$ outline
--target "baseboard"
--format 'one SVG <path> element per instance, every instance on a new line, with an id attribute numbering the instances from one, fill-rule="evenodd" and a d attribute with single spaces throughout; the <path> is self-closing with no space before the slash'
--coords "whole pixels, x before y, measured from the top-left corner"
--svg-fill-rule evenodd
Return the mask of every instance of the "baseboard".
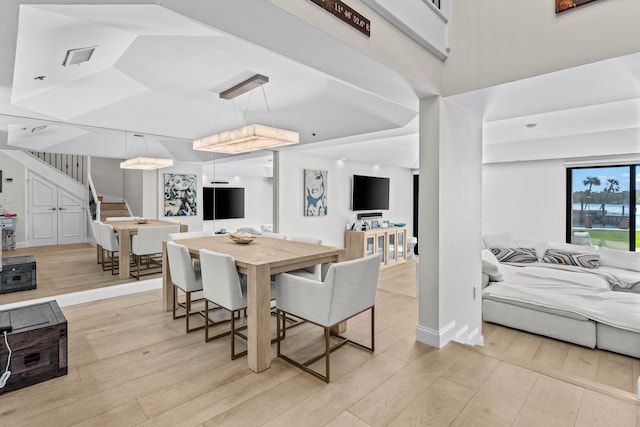
<path id="1" fill-rule="evenodd" d="M 416 340 L 425 344 L 438 348 L 442 348 L 449 342 L 455 338 L 455 333 L 454 329 L 455 325 L 455 321 L 453 321 L 443 328 L 437 331 L 420 325 L 416 326 Z"/>

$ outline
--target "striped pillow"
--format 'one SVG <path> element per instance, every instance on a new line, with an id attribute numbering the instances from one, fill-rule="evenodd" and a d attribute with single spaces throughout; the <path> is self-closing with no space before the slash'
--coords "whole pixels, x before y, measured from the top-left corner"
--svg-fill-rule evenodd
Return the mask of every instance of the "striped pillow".
<path id="1" fill-rule="evenodd" d="M 547 263 L 576 266 L 593 269 L 599 267 L 600 261 L 600 256 L 597 254 L 590 254 L 559 250 L 560 249 L 547 249 L 543 258 L 543 262 Z"/>
<path id="2" fill-rule="evenodd" d="M 491 248 L 491 252 L 495 255 L 499 262 L 524 263 L 531 263 L 538 261 L 535 248 Z"/>

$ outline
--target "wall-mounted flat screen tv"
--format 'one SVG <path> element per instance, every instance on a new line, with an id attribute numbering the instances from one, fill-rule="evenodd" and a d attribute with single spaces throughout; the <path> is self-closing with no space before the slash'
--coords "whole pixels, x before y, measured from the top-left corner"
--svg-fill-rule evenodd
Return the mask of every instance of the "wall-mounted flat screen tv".
<path id="1" fill-rule="evenodd" d="M 203 220 L 245 218 L 245 188 L 223 187 L 219 188 L 203 187 Z"/>
<path id="2" fill-rule="evenodd" d="M 390 178 L 355 175 L 353 176 L 352 197 L 352 210 L 356 211 L 380 209 L 385 210 L 389 209 Z"/>

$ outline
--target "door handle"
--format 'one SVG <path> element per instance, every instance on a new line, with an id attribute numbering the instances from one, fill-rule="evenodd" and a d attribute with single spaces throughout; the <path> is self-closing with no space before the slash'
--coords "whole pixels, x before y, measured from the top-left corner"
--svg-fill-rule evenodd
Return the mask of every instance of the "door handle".
<path id="1" fill-rule="evenodd" d="M 56 207 L 52 207 L 51 210 L 55 211 L 57 208 Z"/>
<path id="2" fill-rule="evenodd" d="M 59 210 L 63 210 L 65 209 L 61 207 L 59 208 L 57 209 Z"/>

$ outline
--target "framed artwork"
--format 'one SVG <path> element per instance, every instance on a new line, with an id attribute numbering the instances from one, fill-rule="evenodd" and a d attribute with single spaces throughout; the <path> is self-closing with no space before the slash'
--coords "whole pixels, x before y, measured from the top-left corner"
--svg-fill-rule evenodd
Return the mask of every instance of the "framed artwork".
<path id="1" fill-rule="evenodd" d="M 372 220 L 371 223 L 371 228 L 380 228 L 380 224 L 379 220 Z"/>
<path id="2" fill-rule="evenodd" d="M 585 4 L 590 3 L 597 0 L 555 0 L 555 10 L 556 14 Z"/>
<path id="3" fill-rule="evenodd" d="M 197 179 L 196 175 L 186 174 L 164 174 L 164 217 L 175 216 L 195 216 L 197 213 Z"/>
<path id="4" fill-rule="evenodd" d="M 327 216 L 327 171 L 320 170 L 304 169 L 304 189 L 305 193 L 304 198 L 305 202 L 304 211 L 304 216 Z"/>

